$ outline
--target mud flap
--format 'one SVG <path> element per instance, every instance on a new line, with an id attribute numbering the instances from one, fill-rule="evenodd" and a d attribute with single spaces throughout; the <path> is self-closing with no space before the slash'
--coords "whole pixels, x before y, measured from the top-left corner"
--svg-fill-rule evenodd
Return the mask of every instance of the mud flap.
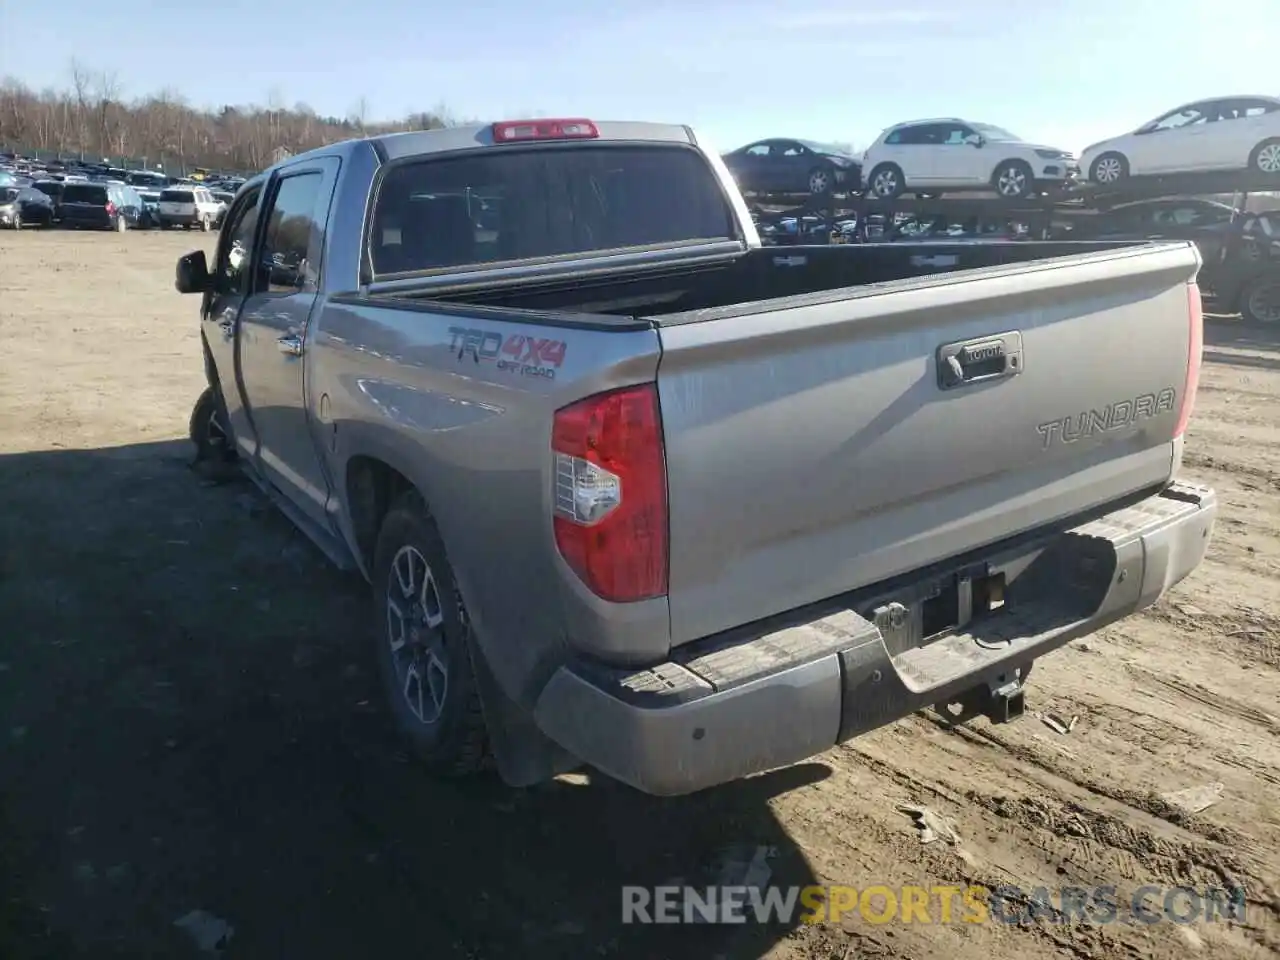
<path id="1" fill-rule="evenodd" d="M 473 673 L 484 714 L 491 753 L 499 776 L 509 787 L 528 787 L 579 768 L 583 763 L 545 735 L 534 723 L 531 715 L 508 697 L 496 681 L 478 644 L 473 642 L 470 647 Z"/>

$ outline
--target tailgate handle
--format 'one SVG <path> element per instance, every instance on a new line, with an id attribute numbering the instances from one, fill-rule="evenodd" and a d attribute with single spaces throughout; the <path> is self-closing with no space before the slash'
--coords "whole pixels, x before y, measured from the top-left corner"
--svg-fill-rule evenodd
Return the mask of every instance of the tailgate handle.
<path id="1" fill-rule="evenodd" d="M 1021 335 L 1017 330 L 985 337 L 943 345 L 937 349 L 938 388 L 946 390 L 1008 378 L 1020 374 L 1024 367 Z"/>

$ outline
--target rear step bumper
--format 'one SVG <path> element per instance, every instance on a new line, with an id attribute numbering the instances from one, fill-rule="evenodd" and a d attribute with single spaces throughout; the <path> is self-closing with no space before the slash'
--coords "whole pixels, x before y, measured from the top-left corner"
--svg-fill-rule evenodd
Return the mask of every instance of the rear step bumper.
<path id="1" fill-rule="evenodd" d="M 1216 495 L 1208 488 L 1177 482 L 1153 496 L 1060 533 L 984 551 L 977 565 L 1005 576 L 1004 609 L 975 619 L 941 639 L 923 644 L 879 617 L 889 636 L 871 618 L 893 598 L 919 594 L 919 584 L 852 602 L 865 616 L 847 608 L 761 632 L 759 624 L 677 649 L 672 661 L 640 670 L 613 669 L 579 663 L 559 668 L 538 697 L 534 718 L 545 733 L 582 760 L 644 792 L 656 795 L 681 795 L 811 757 L 837 744 L 927 707 L 971 699 L 981 690 L 1017 692 L 1032 660 L 1149 605 L 1201 563 L 1217 513 Z"/>

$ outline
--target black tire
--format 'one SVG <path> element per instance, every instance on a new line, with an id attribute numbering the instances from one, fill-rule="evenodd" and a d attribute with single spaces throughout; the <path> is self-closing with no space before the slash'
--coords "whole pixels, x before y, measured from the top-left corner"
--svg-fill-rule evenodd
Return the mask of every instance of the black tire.
<path id="1" fill-rule="evenodd" d="M 235 461 L 236 455 L 225 406 L 219 393 L 214 387 L 206 387 L 193 407 L 189 423 L 189 436 L 195 448 L 195 460 L 199 463 L 229 464 Z"/>
<path id="2" fill-rule="evenodd" d="M 1280 138 L 1270 138 L 1259 143 L 1250 154 L 1249 168 L 1251 172 L 1273 178 L 1280 179 Z"/>
<path id="3" fill-rule="evenodd" d="M 809 171 L 807 182 L 810 194 L 814 196 L 822 196 L 829 195 L 834 190 L 835 178 L 834 172 L 831 168 L 819 166 Z"/>
<path id="4" fill-rule="evenodd" d="M 16 231 L 22 229 L 22 217 L 20 209 L 16 215 L 14 220 L 12 229 Z"/>
<path id="5" fill-rule="evenodd" d="M 877 199 L 894 199 L 902 195 L 906 187 L 903 171 L 894 163 L 884 163 L 876 166 L 872 171 L 866 182 L 865 194 Z"/>
<path id="6" fill-rule="evenodd" d="M 204 232 L 209 232 L 211 228 L 211 222 L 208 216 L 202 216 L 200 222 L 200 229 Z"/>
<path id="7" fill-rule="evenodd" d="M 1239 308 L 1243 320 L 1248 323 L 1276 327 L 1280 326 L 1280 275 L 1264 275 L 1249 281 L 1241 290 L 1239 298 Z"/>
<path id="8" fill-rule="evenodd" d="M 389 707 L 398 727 L 414 752 L 433 774 L 445 778 L 468 777 L 488 768 L 489 749 L 484 717 L 471 661 L 473 638 L 441 537 L 421 497 L 412 490 L 398 498 L 383 520 L 375 550 L 372 579 L 375 616 L 375 652 Z M 402 587 L 404 570 L 413 568 L 408 597 Z M 393 611 L 393 602 L 400 606 L 407 619 L 401 622 Z M 435 664 L 444 666 L 443 693 L 438 690 L 440 673 Z M 393 637 L 403 638 L 399 650 L 393 649 Z M 439 704 L 433 702 L 433 689 L 438 693 Z M 415 671 L 416 681 L 409 679 L 409 671 Z"/>
<path id="9" fill-rule="evenodd" d="M 113 229 L 119 233 L 125 233 L 128 229 L 128 225 L 127 218 L 122 214 L 118 214 Z"/>
<path id="10" fill-rule="evenodd" d="M 992 176 L 992 187 L 1002 199 L 1011 200 L 1029 199 L 1036 192 L 1033 168 L 1023 160 L 1007 160 L 997 166 Z"/>
<path id="11" fill-rule="evenodd" d="M 1125 156 L 1117 152 L 1108 152 L 1099 156 L 1092 165 L 1089 171 L 1089 180 L 1095 184 L 1108 187 L 1117 185 L 1127 179 L 1130 175 L 1130 167 L 1129 162 Z"/>

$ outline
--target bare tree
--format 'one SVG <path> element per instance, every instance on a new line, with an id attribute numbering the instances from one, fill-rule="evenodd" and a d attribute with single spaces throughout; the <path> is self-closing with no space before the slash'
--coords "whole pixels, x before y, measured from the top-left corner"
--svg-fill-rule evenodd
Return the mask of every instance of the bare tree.
<path id="1" fill-rule="evenodd" d="M 75 99 L 75 117 L 77 137 L 76 149 L 83 154 L 89 142 L 89 126 L 91 71 L 78 60 L 73 58 L 70 64 L 70 74 L 72 89 Z"/>
<path id="2" fill-rule="evenodd" d="M 0 149 L 105 157 L 125 165 L 162 163 L 173 173 L 187 172 L 193 167 L 250 172 L 269 164 L 277 147 L 296 153 L 355 136 L 414 129 L 434 129 L 454 122 L 442 106 L 418 112 L 397 121 L 381 122 L 371 119 L 368 100 L 362 96 L 348 117 L 323 116 L 301 101 L 287 109 L 281 90 L 272 89 L 263 105 L 224 105 L 212 110 L 193 109 L 175 89 L 167 89 L 127 102 L 117 75 L 96 71 L 81 60 L 69 63 L 67 88 L 35 92 L 14 78 L 0 78 Z"/>
<path id="3" fill-rule="evenodd" d="M 362 94 L 349 113 L 348 116 L 362 137 L 366 132 L 366 124 L 369 114 L 369 106 L 367 98 Z"/>
<path id="4" fill-rule="evenodd" d="M 98 132 L 98 143 L 104 152 L 124 155 L 127 140 L 127 127 L 121 116 L 120 91 L 121 87 L 117 75 L 113 72 L 100 72 L 93 75 L 92 97 Z"/>

